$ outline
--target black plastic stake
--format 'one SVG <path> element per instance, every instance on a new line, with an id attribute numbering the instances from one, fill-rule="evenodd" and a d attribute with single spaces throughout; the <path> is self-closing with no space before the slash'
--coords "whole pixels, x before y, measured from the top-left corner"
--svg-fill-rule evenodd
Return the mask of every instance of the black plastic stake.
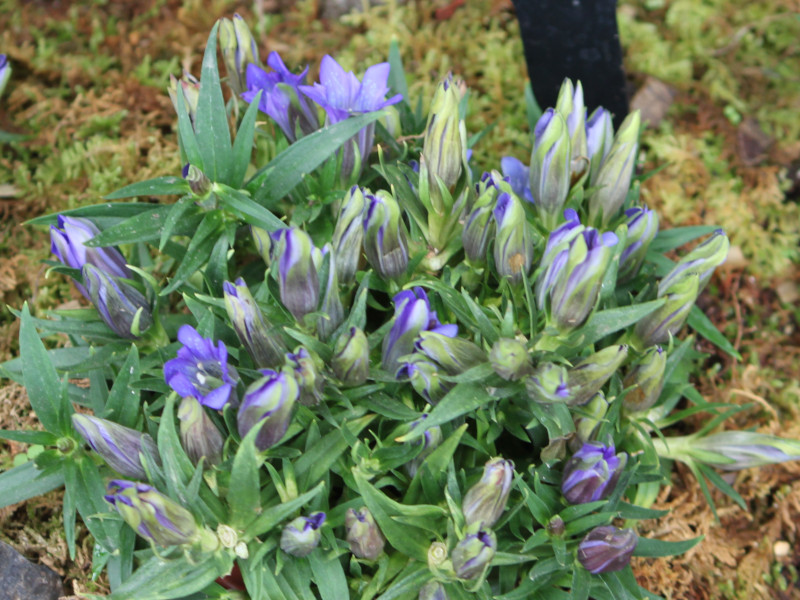
<path id="1" fill-rule="evenodd" d="M 565 77 L 581 81 L 588 113 L 600 104 L 613 113 L 615 126 L 619 125 L 629 111 L 616 16 L 616 0 L 513 0 L 520 27 L 531 84 L 538 103 L 543 108 L 555 105 L 560 86 Z"/>

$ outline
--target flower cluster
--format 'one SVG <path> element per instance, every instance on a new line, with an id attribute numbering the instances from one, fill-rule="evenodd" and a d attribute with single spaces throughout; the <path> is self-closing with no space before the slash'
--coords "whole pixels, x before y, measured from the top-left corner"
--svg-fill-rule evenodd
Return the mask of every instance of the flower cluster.
<path id="1" fill-rule="evenodd" d="M 21 359 L 2 366 L 29 387 L 31 403 L 47 432 L 23 438 L 55 446 L 12 483 L 42 468 L 42 481 L 66 484 L 68 507 L 80 513 L 108 565 L 114 597 L 221 597 L 220 585 L 245 589 L 254 597 L 344 598 L 350 593 L 385 598 L 556 597 L 607 597 L 609 589 L 644 597 L 628 566 L 634 552 L 667 554 L 673 546 L 638 538 L 636 520 L 657 515 L 650 509 L 670 461 L 681 460 L 714 483 L 722 481 L 711 469 L 739 469 L 799 458 L 800 443 L 751 432 L 728 431 L 672 437 L 665 430 L 684 396 L 722 422 L 719 407 L 690 392 L 691 328 L 728 352 L 735 352 L 695 305 L 730 249 L 726 234 L 712 228 L 662 230 L 631 184 L 638 154 L 639 116 L 631 113 L 615 133 L 608 112 L 599 107 L 587 116 L 581 83 L 565 82 L 557 103 L 533 123 L 530 162 L 500 156 L 481 174 L 469 160 L 464 82 L 449 74 L 441 81 L 424 116 L 388 85 L 401 79 L 388 63 L 370 66 L 360 78 L 325 55 L 317 83 L 272 52 L 262 67 L 257 41 L 240 16 L 215 26 L 204 57 L 202 82 L 187 73 L 168 90 L 177 110 L 183 177 L 161 178 L 118 191 L 114 197 L 181 194 L 179 202 L 104 204 L 50 217 L 54 271 L 69 275 L 94 309 L 64 311 L 48 322 L 21 310 Z M 226 108 L 216 65 L 217 32 L 233 98 Z M 64 349 L 45 350 L 36 328 L 68 336 Z M 250 164 L 252 147 L 269 159 L 267 166 Z M 676 262 L 663 255 L 692 242 Z M 120 519 L 97 518 L 112 509 Z M 379 119 L 382 144 L 374 150 Z"/>

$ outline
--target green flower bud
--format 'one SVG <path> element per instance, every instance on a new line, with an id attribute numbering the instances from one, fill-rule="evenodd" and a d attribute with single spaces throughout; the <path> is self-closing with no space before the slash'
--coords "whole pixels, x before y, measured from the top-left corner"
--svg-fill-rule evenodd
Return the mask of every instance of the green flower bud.
<path id="1" fill-rule="evenodd" d="M 112 504 L 126 522 L 141 536 L 162 547 L 191 544 L 199 540 L 200 534 L 193 515 L 186 509 L 148 485 L 121 480 L 111 480 L 108 485 L 108 493 L 104 498 Z"/>
<path id="2" fill-rule="evenodd" d="M 169 95 L 177 114 L 178 111 L 178 103 L 182 101 L 185 105 L 186 111 L 194 129 L 199 98 L 200 83 L 190 72 L 184 72 L 183 76 L 179 79 L 171 75 L 168 90 Z"/>
<path id="3" fill-rule="evenodd" d="M 625 211 L 626 223 L 628 228 L 625 246 L 619 260 L 618 281 L 625 282 L 635 277 L 640 269 L 650 245 L 658 233 L 659 229 L 659 218 L 657 212 L 643 207 L 634 207 Z"/>
<path id="4" fill-rule="evenodd" d="M 178 417 L 180 421 L 180 435 L 181 443 L 188 456 L 194 465 L 198 464 L 201 459 L 205 459 L 204 464 L 206 468 L 220 463 L 222 459 L 222 450 L 224 443 L 222 435 L 206 413 L 198 400 L 192 397 L 184 397 L 178 409 Z"/>
<path id="5" fill-rule="evenodd" d="M 489 566 L 496 553 L 497 542 L 495 534 L 489 529 L 477 522 L 467 527 L 464 538 L 459 541 L 451 553 L 453 567 L 456 575 L 460 579 L 469 580 L 479 578 Z"/>
<path id="6" fill-rule="evenodd" d="M 358 558 L 376 560 L 383 551 L 385 540 L 369 510 L 365 506 L 357 511 L 351 508 L 347 510 L 345 517 L 346 539 L 350 546 L 351 552 Z"/>
<path id="7" fill-rule="evenodd" d="M 298 517 L 285 526 L 282 532 L 280 542 L 280 548 L 289 555 L 296 557 L 303 557 L 308 555 L 318 546 L 321 536 L 320 529 L 325 520 L 326 516 L 324 512 L 313 513 L 308 517 Z"/>
<path id="8" fill-rule="evenodd" d="M 497 233 L 494 243 L 494 255 L 495 267 L 500 278 L 508 277 L 513 285 L 523 282 L 523 274 L 530 274 L 533 258 L 533 243 L 529 226 L 522 203 L 515 195 L 505 192 L 499 195 L 494 209 L 493 214 L 496 223 Z"/>
<path id="9" fill-rule="evenodd" d="M 609 404 L 602 392 L 598 392 L 582 408 L 581 412 L 575 417 L 576 438 L 576 442 L 582 444 L 592 440 L 594 432 L 596 431 L 607 413 Z"/>
<path id="10" fill-rule="evenodd" d="M 516 339 L 500 338 L 493 346 L 489 356 L 489 360 L 495 372 L 505 380 L 516 381 L 532 373 L 532 367 L 526 346 Z"/>
<path id="11" fill-rule="evenodd" d="M 500 518 L 505 508 L 510 493 L 513 480 L 514 466 L 512 462 L 501 458 L 493 458 L 485 464 L 483 474 L 480 480 L 468 490 L 463 499 L 462 508 L 467 526 L 477 522 L 486 527 L 492 527 Z"/>
<path id="12" fill-rule="evenodd" d="M 699 278 L 698 287 L 698 294 L 704 289 L 716 268 L 725 262 L 730 246 L 728 238 L 722 229 L 714 231 L 713 235 L 681 259 L 670 272 L 659 284 L 659 297 L 683 279 L 693 274 L 697 274 Z"/>
<path id="13" fill-rule="evenodd" d="M 362 189 L 353 185 L 341 204 L 332 239 L 332 244 L 335 250 L 334 256 L 339 279 L 345 286 L 354 282 L 361 256 L 362 243 L 364 235 L 363 220 L 366 207 L 366 203 Z"/>
<path id="14" fill-rule="evenodd" d="M 556 226 L 561 217 L 564 205 L 569 193 L 571 182 L 571 161 L 572 153 L 569 129 L 563 116 L 554 109 L 550 108 L 543 113 L 535 127 L 534 134 L 534 145 L 531 157 L 529 175 L 530 187 L 536 208 L 544 225 L 551 230 Z"/>
<path id="15" fill-rule="evenodd" d="M 380 277 L 387 279 L 393 279 L 399 277 L 405 273 L 408 266 L 408 253 L 407 230 L 402 218 L 401 209 L 393 196 L 386 191 L 379 191 L 374 195 L 368 195 L 369 204 L 364 219 L 364 250 L 370 264 Z"/>
<path id="16" fill-rule="evenodd" d="M 225 305 L 230 321 L 239 339 L 258 367 L 263 368 L 273 368 L 283 363 L 286 350 L 279 332 L 273 325 L 266 320 L 263 314 L 242 278 L 238 278 L 235 283 L 224 282 L 223 286 Z"/>
<path id="17" fill-rule="evenodd" d="M 311 354 L 305 347 L 298 347 L 295 352 L 286 354 L 286 367 L 293 372 L 300 389 L 299 401 L 304 405 L 309 406 L 318 404 L 322 398 L 322 392 L 325 380 L 321 372 L 322 362 L 316 354 Z"/>
<path id="18" fill-rule="evenodd" d="M 432 580 L 425 584 L 420 590 L 418 600 L 448 600 L 448 597 L 442 584 L 436 580 Z"/>
<path id="19" fill-rule="evenodd" d="M 664 377 L 666 365 L 666 354 L 660 346 L 652 346 L 646 350 L 638 363 L 629 372 L 624 380 L 624 387 L 629 389 L 623 400 L 625 409 L 630 412 L 638 412 L 646 410 L 653 406 L 658 400 L 664 384 Z"/>
<path id="20" fill-rule="evenodd" d="M 443 381 L 440 376 L 440 366 L 418 353 L 413 353 L 406 361 L 402 363 L 396 375 L 399 380 L 408 379 L 415 390 L 428 402 L 435 405 L 452 387 L 450 383 Z"/>
<path id="21" fill-rule="evenodd" d="M 95 306 L 102 320 L 120 337 L 128 339 L 136 339 L 154 323 L 149 303 L 144 295 L 122 278 L 115 277 L 87 262 L 82 269 L 83 280 L 92 302 Z"/>
<path id="22" fill-rule="evenodd" d="M 305 315 L 317 310 L 319 301 L 319 280 L 314 258 L 314 245 L 309 235 L 303 230 L 296 228 L 283 228 L 271 234 L 272 244 L 270 248 L 272 258 L 277 267 L 274 272 L 278 279 L 281 302 L 298 321 L 302 322 Z"/>
<path id="23" fill-rule="evenodd" d="M 426 164 L 434 210 L 441 215 L 446 209 L 439 197 L 437 179 L 441 181 L 448 190 L 452 192 L 462 172 L 467 143 L 465 123 L 459 117 L 459 106 L 461 99 L 458 81 L 453 81 L 452 74 L 448 74 L 436 89 L 429 114 L 423 144 L 421 159 Z M 433 200 L 438 199 L 438 203 Z"/>
<path id="24" fill-rule="evenodd" d="M 187 182 L 191 190 L 194 195 L 201 198 L 206 196 L 210 192 L 212 184 L 210 180 L 199 168 L 194 165 L 187 163 L 184 167 L 182 173 L 183 177 Z"/>
<path id="25" fill-rule="evenodd" d="M 272 254 L 271 256 L 273 241 L 270 233 L 263 229 L 255 226 L 251 226 L 251 234 L 257 250 L 259 254 L 268 266 L 272 264 Z"/>
<path id="26" fill-rule="evenodd" d="M 612 145 L 614 134 L 612 121 L 610 113 L 602 107 L 597 107 L 588 118 L 586 122 L 587 155 L 591 163 L 590 169 L 592 186 L 597 177 L 598 170 L 604 159 L 608 154 Z"/>
<path id="27" fill-rule="evenodd" d="M 498 189 L 492 185 L 487 187 L 479 196 L 472 210 L 468 215 L 462 233 L 462 244 L 468 261 L 478 267 L 483 266 L 486 261 L 488 246 L 494 230 L 493 209 Z"/>
<path id="28" fill-rule="evenodd" d="M 574 86 L 570 79 L 565 78 L 560 89 L 555 108 L 565 120 L 570 137 L 571 155 L 571 178 L 573 182 L 582 176 L 588 169 L 589 163 L 587 154 L 586 115 L 582 85 L 579 80 Z"/>
<path id="29" fill-rule="evenodd" d="M 331 362 L 332 369 L 337 378 L 346 385 L 355 386 L 363 384 L 369 375 L 369 347 L 367 338 L 363 331 L 356 327 L 351 327 L 349 331 L 338 338 Z"/>
<path id="30" fill-rule="evenodd" d="M 415 344 L 416 350 L 444 369 L 447 375 L 457 375 L 473 367 L 486 362 L 486 355 L 482 349 L 472 342 L 463 338 L 453 337 L 434 331 L 421 331 Z"/>
<path id="31" fill-rule="evenodd" d="M 525 385 L 529 398 L 533 401 L 538 403 L 557 402 L 566 402 L 569 398 L 569 391 L 567 383 L 568 377 L 568 371 L 563 365 L 559 365 L 552 363 L 543 363 L 537 367 L 533 374 L 525 379 Z"/>
<path id="32" fill-rule="evenodd" d="M 325 244 L 321 251 L 314 248 L 313 255 L 318 273 L 322 271 L 324 261 L 328 261 L 328 276 L 326 282 L 321 282 L 320 296 L 321 298 L 319 310 L 324 314 L 317 319 L 317 333 L 321 340 L 327 341 L 344 319 L 344 307 L 340 298 L 336 261 L 330 244 Z"/>
<path id="33" fill-rule="evenodd" d="M 246 79 L 246 69 L 248 64 L 259 65 L 257 46 L 251 32 L 243 18 L 238 14 L 234 14 L 233 20 L 225 18 L 220 20 L 219 33 L 220 46 L 228 77 L 228 83 L 234 93 L 237 97 L 247 90 Z"/>
<path id="34" fill-rule="evenodd" d="M 623 205 L 629 190 L 638 151 L 638 139 L 640 124 L 640 114 L 638 110 L 627 116 L 617 133 L 609 153 L 605 158 L 591 184 L 595 191 L 591 193 L 588 200 L 589 220 L 602 228 L 616 217 Z"/>
<path id="35" fill-rule="evenodd" d="M 156 445 L 150 436 L 105 419 L 78 413 L 74 413 L 72 417 L 72 423 L 77 431 L 87 442 L 94 451 L 101 456 L 110 467 L 125 477 L 137 479 L 145 479 L 147 475 L 140 457 L 145 452 L 160 464 L 159 456 Z"/>
<path id="36" fill-rule="evenodd" d="M 690 311 L 696 300 L 699 292 L 699 276 L 695 273 L 691 273 L 673 284 L 670 288 L 663 291 L 659 290 L 659 297 L 666 297 L 666 303 L 640 320 L 634 328 L 634 338 L 638 344 L 637 348 L 644 348 L 658 344 L 668 343 L 671 337 L 675 336 L 685 323 Z"/>
<path id="37" fill-rule="evenodd" d="M 611 377 L 625 360 L 628 353 L 628 345 L 615 345 L 602 349 L 579 362 L 568 371 L 569 405 L 582 405 L 589 401 Z"/>

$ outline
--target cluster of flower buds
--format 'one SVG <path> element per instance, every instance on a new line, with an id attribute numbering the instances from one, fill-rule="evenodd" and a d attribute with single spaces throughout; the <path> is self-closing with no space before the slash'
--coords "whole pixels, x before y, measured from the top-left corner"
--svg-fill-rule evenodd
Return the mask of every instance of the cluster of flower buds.
<path id="1" fill-rule="evenodd" d="M 102 320 L 120 337 L 131 339 L 137 338 L 153 324 L 153 318 L 149 303 L 142 293 L 131 284 L 132 275 L 121 252 L 116 247 L 92 247 L 85 244 L 101 232 L 96 225 L 88 219 L 58 215 L 58 226 L 51 226 L 51 251 L 64 265 L 81 271 L 83 285 L 76 282 L 77 289 L 95 305 Z"/>
<path id="2" fill-rule="evenodd" d="M 181 114 L 179 107 L 182 103 L 185 112 L 189 118 L 193 128 L 196 128 L 196 119 L 200 88 L 200 82 L 190 72 L 185 72 L 179 80 L 174 75 L 170 75 L 170 82 L 168 88 L 168 92 L 176 113 Z"/>
<path id="3" fill-rule="evenodd" d="M 580 504 L 605 499 L 612 493 L 627 461 L 627 455 L 623 453 L 617 453 L 613 444 L 605 445 L 598 442 L 586 442 L 580 450 L 573 455 L 564 467 L 561 488 L 564 496 L 570 504 Z"/>

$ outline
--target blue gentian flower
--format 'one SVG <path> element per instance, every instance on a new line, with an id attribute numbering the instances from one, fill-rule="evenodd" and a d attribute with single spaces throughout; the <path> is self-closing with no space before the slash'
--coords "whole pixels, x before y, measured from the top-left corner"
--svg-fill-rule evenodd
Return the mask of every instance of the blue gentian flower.
<path id="1" fill-rule="evenodd" d="M 617 454 L 613 444 L 605 445 L 599 442 L 592 441 L 584 444 L 570 459 L 564 467 L 561 488 L 565 497 L 570 504 L 581 504 L 605 499 L 612 493 L 627 461 L 627 455 L 621 452 Z"/>
<path id="2" fill-rule="evenodd" d="M 313 256 L 316 249 L 309 235 L 300 229 L 292 227 L 278 230 L 270 234 L 271 238 L 270 257 L 277 269 L 276 273 L 278 281 L 281 302 L 298 321 L 302 322 L 304 316 L 318 309 L 320 288 L 317 270 Z"/>
<path id="3" fill-rule="evenodd" d="M 262 421 L 265 421 L 256 437 L 255 446 L 260 451 L 266 450 L 277 444 L 285 434 L 290 423 L 295 402 L 300 399 L 300 387 L 293 373 L 284 370 L 279 373 L 273 370 L 264 369 L 259 371 L 264 376 L 250 385 L 247 390 L 237 416 L 238 433 L 244 438 L 252 428 Z"/>
<path id="4" fill-rule="evenodd" d="M 100 455 L 111 468 L 125 477 L 136 479 L 145 479 L 147 475 L 139 455 L 145 452 L 158 461 L 158 451 L 153 439 L 148 435 L 104 419 L 75 412 L 72 416 L 72 422 L 75 429 L 86 441 L 95 453 Z"/>
<path id="5" fill-rule="evenodd" d="M 218 410 L 233 398 L 239 377 L 237 372 L 233 366 L 227 365 L 228 353 L 223 341 L 218 341 L 216 347 L 211 339 L 203 338 L 191 325 L 183 325 L 178 332 L 178 340 L 184 345 L 178 352 L 177 357 L 166 362 L 164 366 L 164 374 L 167 384 L 182 397 L 190 396 L 196 398 L 202 405 Z"/>
<path id="6" fill-rule="evenodd" d="M 277 52 L 271 52 L 266 63 L 274 70 L 269 72 L 252 63 L 248 64 L 246 70 L 247 91 L 241 94 L 246 102 L 252 102 L 259 91 L 262 92 L 258 108 L 273 119 L 280 127 L 290 142 L 296 141 L 298 126 L 302 135 L 307 135 L 319 129 L 320 125 L 316 110 L 307 101 L 299 89 L 305 81 L 308 67 L 297 75 L 288 70 Z"/>
<path id="7" fill-rule="evenodd" d="M 389 63 L 376 64 L 367 69 L 361 82 L 353 72 L 345 71 L 337 61 L 327 54 L 321 61 L 320 74 L 320 83 L 315 83 L 311 86 L 305 85 L 298 86 L 300 91 L 326 111 L 328 124 L 334 124 L 353 116 L 377 111 L 401 101 L 403 96 L 399 94 L 387 99 L 385 95 L 389 92 L 388 79 L 390 68 Z M 359 165 L 365 164 L 373 145 L 375 127 L 373 123 L 361 130 L 352 140 L 356 142 L 360 156 Z M 348 140 L 343 147 L 342 168 L 343 180 L 347 179 L 355 172 L 356 160 L 352 142 Z"/>
<path id="8" fill-rule="evenodd" d="M 638 537 L 634 530 L 629 528 L 621 529 L 609 525 L 594 528 L 587 534 L 579 544 L 577 556 L 580 564 L 591 573 L 595 574 L 618 571 L 627 567 L 638 542 Z"/>
<path id="9" fill-rule="evenodd" d="M 143 294 L 123 279 L 112 276 L 91 264 L 86 262 L 82 269 L 82 274 L 88 296 L 106 325 L 121 337 L 128 339 L 136 339 L 154 323 L 149 303 Z"/>
<path id="10" fill-rule="evenodd" d="M 514 157 L 508 156 L 502 158 L 500 163 L 503 176 L 507 180 L 515 194 L 519 197 L 531 203 L 535 202 L 530 187 L 529 173 L 530 169 L 521 161 Z"/>

